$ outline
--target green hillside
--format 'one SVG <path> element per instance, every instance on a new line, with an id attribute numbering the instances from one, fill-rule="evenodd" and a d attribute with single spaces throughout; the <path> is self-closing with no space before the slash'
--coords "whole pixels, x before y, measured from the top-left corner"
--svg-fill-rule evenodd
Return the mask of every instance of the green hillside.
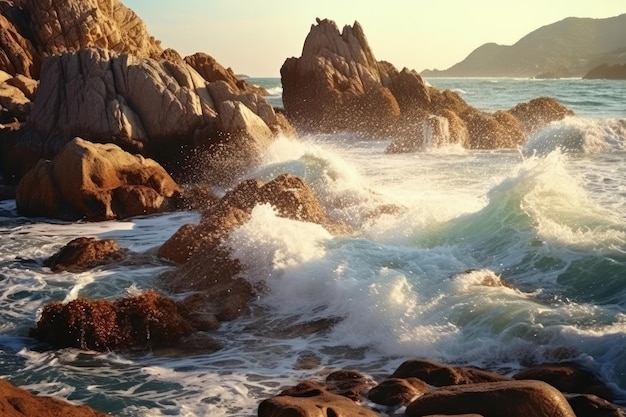
<path id="1" fill-rule="evenodd" d="M 529 77 L 542 76 L 575 77 L 582 76 L 592 68 L 604 63 L 626 63 L 626 13 L 618 16 L 604 19 L 580 18 L 571 17 L 549 25 L 544 26 L 530 33 L 511 46 L 500 45 L 493 43 L 485 44 L 476 49 L 463 60 L 446 70 L 424 70 L 422 76 L 497 77 Z"/>

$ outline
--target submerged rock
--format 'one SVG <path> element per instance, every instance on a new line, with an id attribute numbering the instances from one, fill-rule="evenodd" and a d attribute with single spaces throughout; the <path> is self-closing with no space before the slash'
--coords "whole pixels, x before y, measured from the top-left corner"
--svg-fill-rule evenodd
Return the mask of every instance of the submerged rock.
<path id="1" fill-rule="evenodd" d="M 44 266 L 48 267 L 54 272 L 66 271 L 77 272 L 81 272 L 102 265 L 122 260 L 125 256 L 125 250 L 121 248 L 117 242 L 111 239 L 100 240 L 94 237 L 81 237 L 73 240 L 63 247 L 56 253 L 44 261 Z"/>
<path id="2" fill-rule="evenodd" d="M 18 186 L 16 200 L 18 210 L 22 215 L 53 217 L 67 219 L 85 218 L 89 220 L 119 219 L 157 212 L 169 207 L 170 201 L 180 190 L 178 186 L 165 170 L 153 160 L 130 154 L 112 144 L 97 144 L 76 138 L 65 146 L 56 158 L 51 161 L 42 160 L 22 178 Z"/>

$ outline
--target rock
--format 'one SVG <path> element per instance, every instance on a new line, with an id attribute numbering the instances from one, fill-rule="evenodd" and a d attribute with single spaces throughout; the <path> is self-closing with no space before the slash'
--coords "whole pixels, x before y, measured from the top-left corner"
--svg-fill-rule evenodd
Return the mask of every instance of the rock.
<path id="1" fill-rule="evenodd" d="M 0 17 L 0 70 L 5 71 L 12 75 L 22 74 L 29 77 L 38 78 L 41 64 L 41 59 L 40 55 L 36 53 L 32 44 L 18 29 L 19 25 L 15 22 L 21 20 L 21 11 L 13 7 L 8 7 L 7 10 L 2 10 Z M 13 19 L 8 18 L 13 16 Z"/>
<path id="2" fill-rule="evenodd" d="M 229 85 L 235 92 L 240 93 L 250 92 L 262 96 L 269 95 L 265 89 L 252 85 L 246 81 L 238 79 L 231 68 L 225 68 L 212 57 L 204 53 L 200 52 L 184 58 L 184 62 L 193 68 L 206 80 L 210 82 L 222 81 Z"/>
<path id="3" fill-rule="evenodd" d="M 476 368 L 466 367 L 454 367 L 434 362 L 414 359 L 403 362 L 391 376 L 393 378 L 408 378 L 412 377 L 417 378 L 433 386 L 443 386 L 489 382 L 508 381 L 512 379 L 498 374 Z"/>
<path id="4" fill-rule="evenodd" d="M 174 345 L 183 338 L 198 330 L 206 330 L 203 323 L 195 323 L 190 317 L 189 313 L 183 304 L 152 291 L 148 291 L 141 295 L 118 299 L 113 302 L 104 300 L 77 299 L 65 304 L 54 302 L 45 306 L 35 327 L 31 329 L 30 336 L 59 348 L 72 347 L 80 349 L 100 351 L 154 348 Z"/>
<path id="5" fill-rule="evenodd" d="M 574 411 L 577 417 L 626 417 L 626 411 L 622 408 L 599 397 L 589 394 L 584 394 L 580 395 L 566 395 L 567 400 Z"/>
<path id="6" fill-rule="evenodd" d="M 62 400 L 46 396 L 37 396 L 26 390 L 17 387 L 8 381 L 0 378 L 0 410 L 3 417 L 56 417 L 60 416 L 69 417 L 107 417 L 107 414 L 94 410 L 85 405 L 75 405 Z"/>
<path id="7" fill-rule="evenodd" d="M 305 130 L 332 132 L 338 130 L 348 130 L 373 133 L 380 133 L 398 118 L 400 111 L 399 104 L 388 87 L 382 84 L 379 68 L 359 23 L 355 22 L 353 26 L 345 26 L 341 34 L 333 21 L 317 19 L 317 25 L 313 25 L 305 41 L 301 58 L 287 58 L 281 69 L 281 77 L 283 89 L 283 101 L 286 114 L 296 127 Z"/>
<path id="8" fill-rule="evenodd" d="M 597 396 L 611 401 L 615 397 L 607 385 L 602 382 L 597 376 L 590 371 L 574 363 L 559 363 L 557 364 L 546 364 L 526 369 L 513 376 L 514 379 L 521 380 L 525 380 L 530 379 L 543 381 L 566 393 L 593 394 Z"/>
<path id="9" fill-rule="evenodd" d="M 168 203 L 180 190 L 178 186 L 162 167 L 152 160 L 127 153 L 114 144 L 96 144 L 76 138 L 63 148 L 62 152 L 52 161 L 42 160 L 22 178 L 18 186 L 16 199 L 18 211 L 23 215 L 65 218 L 77 218 L 83 217 L 89 220 L 119 219 L 156 212 L 168 208 Z"/>
<path id="10" fill-rule="evenodd" d="M 68 141 L 77 136 L 99 143 L 115 143 L 126 151 L 152 157 L 175 174 L 190 178 L 200 173 L 204 179 L 214 184 L 217 180 L 210 177 L 212 171 L 226 184 L 233 179 L 227 175 L 235 175 L 255 161 L 278 133 L 289 130 L 289 124 L 275 114 L 271 106 L 252 93 L 229 94 L 226 102 L 215 102 L 211 95 L 211 87 L 195 70 L 185 63 L 136 57 L 101 49 L 83 49 L 47 59 L 41 70 L 41 79 L 28 122 L 21 128 L 20 146 L 38 152 L 38 158 L 52 159 Z"/>
<path id="11" fill-rule="evenodd" d="M 583 79 L 599 79 L 622 80 L 626 80 L 626 63 L 617 63 L 613 64 L 605 63 L 593 68 L 586 73 L 583 77 Z"/>
<path id="12" fill-rule="evenodd" d="M 361 402 L 368 391 L 375 385 L 374 381 L 357 371 L 343 370 L 331 372 L 326 378 L 326 390 L 331 393 L 340 395 L 348 398 L 356 402 Z"/>
<path id="13" fill-rule="evenodd" d="M 30 18 L 30 27 L 33 32 L 36 48 L 40 53 L 50 55 L 57 55 L 73 50 L 95 47 L 122 53 L 127 53 L 142 58 L 146 57 L 158 59 L 163 51 L 159 42 L 149 35 L 143 22 L 133 11 L 116 0 L 23 0 L 21 5 Z"/>
<path id="14" fill-rule="evenodd" d="M 453 415 L 473 413 L 488 417 L 499 417 L 503 416 L 514 417 L 577 417 L 563 395 L 553 387 L 542 381 L 528 381 L 507 381 L 460 385 L 436 389 L 418 398 L 407 406 L 405 414 L 409 417 L 419 417 L 439 414 Z"/>
<path id="15" fill-rule="evenodd" d="M 541 129 L 551 122 L 561 120 L 568 116 L 573 116 L 574 112 L 564 106 L 552 98 L 546 97 L 542 97 L 531 100 L 526 103 L 521 103 L 512 108 L 508 112 L 518 119 L 528 135 Z"/>
<path id="16" fill-rule="evenodd" d="M 427 384 L 423 381 L 417 378 L 391 378 L 385 380 L 370 390 L 368 394 L 368 399 L 374 403 L 389 406 L 407 405 L 416 397 L 424 394 L 430 390 Z"/>
<path id="17" fill-rule="evenodd" d="M 27 99 L 31 101 L 34 99 L 39 83 L 38 81 L 25 76 L 21 74 L 18 74 L 13 77 L 7 80 L 6 83 L 17 88 L 24 94 Z"/>
<path id="18" fill-rule="evenodd" d="M 20 121 L 26 121 L 27 118 L 31 111 L 31 102 L 19 88 L 9 84 L 8 82 L 0 83 L 0 106 L 5 108 L 15 117 Z"/>
<path id="19" fill-rule="evenodd" d="M 227 193 L 222 199 L 206 208 L 202 221 L 199 226 L 189 225 L 184 226 L 160 248 L 158 255 L 178 263 L 183 263 L 201 249 L 210 250 L 217 246 L 233 229 L 247 222 L 255 205 L 268 203 L 277 209 L 278 215 L 292 219 L 320 224 L 332 232 L 339 233 L 348 231 L 345 227 L 330 220 L 309 186 L 301 178 L 288 174 L 284 174 L 267 183 L 254 179 L 244 181 Z"/>
<path id="20" fill-rule="evenodd" d="M 261 402 L 258 408 L 258 417 L 279 417 L 283 416 L 298 417 L 377 417 L 378 413 L 359 405 L 353 401 L 343 396 L 331 393 L 323 389 L 323 386 L 314 382 L 306 382 L 301 384 L 293 389 L 286 391 L 277 396 L 265 400 Z"/>
<path id="21" fill-rule="evenodd" d="M 44 261 L 44 266 L 48 267 L 54 272 L 67 271 L 76 272 L 80 272 L 88 270 L 98 266 L 122 260 L 125 256 L 125 251 L 121 248 L 117 242 L 111 239 L 100 240 L 94 237 L 81 237 L 73 240 L 63 247 L 56 253 Z"/>

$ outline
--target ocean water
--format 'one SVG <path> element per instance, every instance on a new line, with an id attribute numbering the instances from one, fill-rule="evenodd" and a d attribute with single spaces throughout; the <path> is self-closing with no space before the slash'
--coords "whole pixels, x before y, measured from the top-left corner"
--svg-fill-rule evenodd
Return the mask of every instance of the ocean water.
<path id="1" fill-rule="evenodd" d="M 626 100 L 626 83 L 614 81 L 497 79 L 429 79 L 433 87 L 456 90 L 472 105 L 487 110 L 505 109 L 528 99 L 545 95 L 555 97 L 575 111 L 577 115 L 547 126 L 518 150 L 470 151 L 455 147 L 395 155 L 385 153 L 389 140 L 365 140 L 346 134 L 304 136 L 298 141 L 279 138 L 266 154 L 261 165 L 246 175 L 269 179 L 287 171 L 307 180 L 332 218 L 350 225 L 354 233 L 335 237 L 317 225 L 279 218 L 269 205 L 255 207 L 250 222 L 233 232 L 225 243 L 246 267 L 245 277 L 261 289 L 248 314 L 212 333 L 225 347 L 216 353 L 164 351 L 123 353 L 103 353 L 45 349 L 27 336 L 43 305 L 51 301 L 88 297 L 115 298 L 156 286 L 156 277 L 169 266 L 162 264 L 100 268 L 82 274 L 54 274 L 42 266 L 43 260 L 77 235 L 117 239 L 121 245 L 139 253 L 157 247 L 184 224 L 200 220 L 195 212 L 174 213 L 116 222 L 69 224 L 49 219 L 19 218 L 13 201 L 0 202 L 0 376 L 38 392 L 85 403 L 118 416 L 255 416 L 258 402 L 306 378 L 322 378 L 334 369 L 356 369 L 376 379 L 388 375 L 405 359 L 417 357 L 464 365 L 476 365 L 511 375 L 523 366 L 572 359 L 596 371 L 615 391 L 621 403 L 626 403 Z M 274 94 L 267 100 L 280 107 L 279 79 L 251 79 Z M 323 331 L 311 334 L 301 329 L 322 319 L 336 323 Z"/>

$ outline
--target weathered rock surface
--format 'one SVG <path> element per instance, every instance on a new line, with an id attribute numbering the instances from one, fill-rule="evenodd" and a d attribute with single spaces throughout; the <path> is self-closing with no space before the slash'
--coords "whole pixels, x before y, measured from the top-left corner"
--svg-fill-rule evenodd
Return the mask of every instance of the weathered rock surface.
<path id="1" fill-rule="evenodd" d="M 607 385 L 602 382 L 594 373 L 573 363 L 559 363 L 557 364 L 546 364 L 526 369 L 513 376 L 516 380 L 525 380 L 530 379 L 543 381 L 566 393 L 590 394 L 609 400 L 613 399 L 614 395 Z"/>
<path id="2" fill-rule="evenodd" d="M 574 411 L 577 417 L 626 417 L 626 410 L 606 400 L 591 394 L 577 394 L 575 395 L 566 395 L 567 400 Z"/>
<path id="3" fill-rule="evenodd" d="M 306 381 L 295 387 L 290 388 L 284 391 L 277 396 L 271 398 L 263 401 L 258 408 L 258 417 L 278 417 L 282 416 L 299 417 L 326 417 L 330 416 L 339 417 L 375 417 L 379 414 L 371 410 L 361 406 L 354 401 L 344 396 L 332 393 L 326 390 L 325 385 L 312 381 Z"/>
<path id="4" fill-rule="evenodd" d="M 407 405 L 416 397 L 424 394 L 430 390 L 430 387 L 423 381 L 417 378 L 390 378 L 383 381 L 368 392 L 368 399 L 377 404 L 392 406 Z"/>
<path id="5" fill-rule="evenodd" d="M 393 378 L 417 378 L 433 386 L 443 386 L 478 383 L 490 382 L 509 381 L 511 378 L 477 368 L 467 367 L 455 367 L 430 361 L 413 359 L 403 362 L 391 376 Z"/>
<path id="6" fill-rule="evenodd" d="M 42 67 L 41 79 L 34 102 L 29 104 L 30 116 L 15 140 L 21 162 L 12 161 L 3 166 L 16 166 L 13 171 L 32 167 L 32 161 L 41 158 L 51 159 L 72 138 L 78 136 L 94 142 L 114 143 L 127 151 L 154 158 L 175 174 L 190 176 L 200 171 L 207 181 L 229 183 L 233 177 L 254 163 L 271 142 L 276 134 L 289 131 L 290 125 L 285 119 L 276 115 L 272 107 L 259 95 L 234 90 L 223 81 L 208 82 L 191 67 L 183 62 L 161 61 L 117 53 L 102 49 L 83 49 L 49 58 Z M 4 172 L 6 177 L 21 177 L 26 172 Z M 218 88 L 223 83 L 226 91 Z M 221 90 L 223 94 L 212 94 Z"/>
<path id="7" fill-rule="evenodd" d="M 40 55 L 36 53 L 31 41 L 24 36 L 24 30 L 20 30 L 20 23 L 25 26 L 24 17 L 21 11 L 7 2 L 0 4 L 1 15 L 0 13 L 0 70 L 5 71 L 12 75 L 22 74 L 29 77 L 38 78 L 42 59 Z"/>
<path id="8" fill-rule="evenodd" d="M 218 201 L 205 208 L 203 212 L 203 217 L 199 225 L 185 225 L 161 247 L 158 254 L 162 257 L 178 263 L 184 263 L 201 249 L 212 250 L 235 228 L 245 223 L 249 218 L 251 211 L 256 205 L 268 203 L 275 207 L 280 216 L 298 220 L 320 224 L 332 232 L 346 232 L 345 227 L 330 220 L 311 189 L 301 178 L 288 174 L 284 174 L 267 183 L 254 179 L 243 181 Z"/>
<path id="9" fill-rule="evenodd" d="M 113 144 L 96 144 L 76 138 L 63 148 L 62 152 L 52 161 L 42 160 L 19 182 L 16 198 L 18 211 L 23 215 L 65 218 L 85 218 L 89 220 L 119 219 L 156 212 L 169 207 L 170 200 L 179 192 L 179 187 L 161 166 L 152 160 L 129 154 Z"/>
<path id="10" fill-rule="evenodd" d="M 452 415 L 474 413 L 487 417 L 499 417 L 503 416 L 516 417 L 576 417 L 572 409 L 563 394 L 553 387 L 542 381 L 508 381 L 460 385 L 436 389 L 418 398 L 407 406 L 406 413 L 407 417 L 419 417 L 439 414 Z"/>
<path id="11" fill-rule="evenodd" d="M 125 250 L 121 248 L 115 240 L 110 239 L 100 240 L 94 237 L 81 237 L 73 240 L 63 247 L 56 253 L 44 261 L 44 266 L 48 267 L 54 272 L 66 271 L 79 272 L 91 269 L 97 266 L 106 264 L 122 260 L 125 256 Z"/>
<path id="12" fill-rule="evenodd" d="M 24 389 L 17 387 L 8 381 L 0 379 L 0 414 L 4 417 L 56 417 L 60 416 L 69 417 L 105 417 L 109 415 L 95 410 L 87 406 L 83 405 L 77 405 L 55 398 L 44 396 L 38 396 Z"/>
<path id="13" fill-rule="evenodd" d="M 553 100 L 549 103 L 544 100 L 510 112 L 499 111 L 492 114 L 480 111 L 468 105 L 458 94 L 429 87 L 415 71 L 404 69 L 400 72 L 390 63 L 376 60 L 367 42 L 362 28 L 357 22 L 352 26 L 345 26 L 341 33 L 333 21 L 317 19 L 317 25 L 313 25 L 305 41 L 301 57 L 287 59 L 281 69 L 285 112 L 297 128 L 308 131 L 332 132 L 342 130 L 393 138 L 388 152 L 411 152 L 425 148 L 455 145 L 478 149 L 507 148 L 519 146 L 524 142 L 527 134 L 554 120 L 558 120 L 571 113 Z"/>
<path id="14" fill-rule="evenodd" d="M 32 337 L 52 345 L 57 348 L 73 347 L 79 349 L 100 351 L 154 348 L 174 345 L 183 338 L 199 330 L 207 330 L 213 328 L 210 322 L 195 320 L 185 304 L 166 297 L 153 291 L 148 291 L 141 295 L 118 299 L 114 301 L 82 299 L 77 299 L 64 304 L 55 301 L 45 306 L 40 319 L 30 333 Z"/>

